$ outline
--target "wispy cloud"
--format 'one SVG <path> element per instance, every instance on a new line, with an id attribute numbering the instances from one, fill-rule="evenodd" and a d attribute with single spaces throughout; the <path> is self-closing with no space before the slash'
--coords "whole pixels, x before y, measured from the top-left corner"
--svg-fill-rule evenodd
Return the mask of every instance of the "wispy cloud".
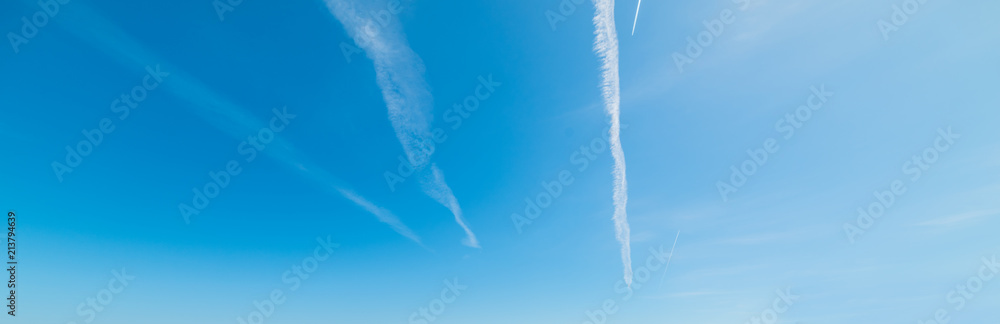
<path id="1" fill-rule="evenodd" d="M 76 7 L 80 14 L 78 20 L 63 19 L 66 29 L 81 39 L 105 51 L 113 57 L 134 66 L 141 66 L 160 63 L 170 74 L 170 79 L 162 85 L 176 97 L 188 101 L 192 112 L 213 126 L 236 139 L 243 140 L 248 134 L 255 133 L 268 125 L 237 104 L 230 101 L 193 76 L 166 64 L 164 60 L 151 53 L 124 32 L 95 12 L 83 7 Z M 299 173 L 303 178 L 311 181 L 330 193 L 344 197 L 375 216 L 379 221 L 389 225 L 398 233 L 422 245 L 420 238 L 416 235 L 393 214 L 354 192 L 347 184 L 331 173 L 311 162 L 282 138 L 275 136 L 274 140 L 261 152 L 274 159 L 283 162 L 285 166 Z"/>
<path id="2" fill-rule="evenodd" d="M 694 291 L 671 293 L 665 294 L 658 296 L 651 296 L 647 298 L 654 299 L 662 299 L 685 298 L 705 296 L 728 295 L 735 294 L 739 292 L 727 291 L 713 291 L 708 290 L 704 291 Z"/>
<path id="3" fill-rule="evenodd" d="M 430 155 L 422 143 L 426 143 L 432 137 L 430 132 L 431 114 L 433 107 L 433 98 L 423 77 L 424 67 L 421 59 L 409 46 L 399 24 L 381 24 L 379 28 L 373 17 L 362 12 L 370 12 L 360 6 L 375 6 L 371 3 L 360 4 L 357 0 L 327 0 L 327 5 L 333 14 L 343 25 L 349 34 L 373 62 L 376 73 L 376 81 L 382 92 L 388 111 L 390 121 L 410 163 L 418 170 L 426 174 L 430 172 L 423 184 L 425 194 L 433 198 L 452 212 L 457 223 L 465 230 L 466 236 L 462 243 L 472 247 L 479 247 L 478 240 L 466 224 L 457 200 L 437 166 L 430 163 Z"/>
<path id="4" fill-rule="evenodd" d="M 990 210 L 981 210 L 951 215 L 944 217 L 929 220 L 914 224 L 917 226 L 942 226 L 949 225 L 972 219 L 988 216 L 994 216 L 1000 214 L 1000 209 L 994 209 Z"/>
<path id="5" fill-rule="evenodd" d="M 422 244 L 420 238 L 416 235 L 392 213 L 384 208 L 380 207 L 369 201 L 365 198 L 345 188 L 336 188 L 344 197 L 350 200 L 378 218 L 378 220 L 390 226 L 398 233 L 418 243 Z"/>
<path id="6" fill-rule="evenodd" d="M 464 220 L 461 209 L 453 193 L 445 181 L 443 174 L 435 163 L 431 167 L 432 177 L 424 183 L 425 192 L 441 204 L 445 206 L 454 214 L 455 220 L 462 228 L 465 232 L 467 237 L 463 240 L 463 244 L 474 247 L 479 247 L 479 243 L 474 234 Z"/>
<path id="7" fill-rule="evenodd" d="M 614 0 L 595 0 L 596 10 L 594 19 L 595 29 L 595 51 L 602 60 L 602 81 L 601 85 L 606 112 L 610 119 L 610 141 L 611 151 L 614 161 L 614 189 L 613 193 L 614 207 L 613 221 L 615 225 L 616 237 L 621 245 L 621 253 L 624 266 L 624 278 L 627 284 L 631 286 L 632 278 L 630 239 L 630 230 L 626 215 L 627 189 L 624 154 L 621 146 L 620 135 L 620 101 L 618 41 L 614 19 Z"/>

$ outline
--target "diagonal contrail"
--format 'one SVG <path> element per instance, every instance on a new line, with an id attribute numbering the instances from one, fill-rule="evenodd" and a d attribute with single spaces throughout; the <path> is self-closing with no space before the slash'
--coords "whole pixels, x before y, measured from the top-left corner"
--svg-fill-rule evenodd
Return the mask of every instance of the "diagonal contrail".
<path id="1" fill-rule="evenodd" d="M 624 266 L 624 277 L 627 284 L 631 286 L 632 274 L 630 242 L 630 229 L 627 220 L 626 208 L 627 202 L 627 185 L 625 169 L 625 161 L 620 138 L 620 97 L 618 51 L 618 42 L 614 18 L 614 0 L 595 0 L 596 10 L 594 19 L 595 29 L 595 50 L 602 62 L 602 79 L 601 86 L 606 112 L 610 120 L 610 128 L 609 132 L 611 152 L 614 160 L 614 188 L 613 192 L 614 210 L 613 220 L 615 225 L 616 237 L 621 246 L 621 253 Z"/>
<path id="2" fill-rule="evenodd" d="M 179 70 L 168 67 L 169 80 L 164 82 L 163 86 L 176 97 L 188 101 L 192 112 L 210 124 L 228 135 L 240 140 L 245 139 L 246 135 L 267 127 L 267 123 L 259 119 L 242 107 L 230 101 L 193 76 Z M 324 169 L 310 162 L 282 138 L 275 136 L 273 141 L 262 153 L 267 155 L 299 173 L 302 178 L 309 180 L 329 193 L 346 198 L 374 216 L 381 222 L 388 225 L 399 234 L 423 246 L 419 237 L 415 234 L 392 213 L 354 192 L 349 185 Z M 123 31 L 101 16 L 85 7 L 75 7 L 82 14 L 72 17 L 60 17 L 60 23 L 65 24 L 66 30 L 98 48 L 105 50 L 110 56 L 133 65 L 141 66 L 154 62 L 163 62 Z M 70 22 L 74 18 L 82 19 Z"/>
<path id="3" fill-rule="evenodd" d="M 353 0 L 327 0 L 326 4 L 332 13 L 341 23 L 348 33 L 373 61 L 376 73 L 376 82 L 380 88 L 389 113 L 389 118 L 410 163 L 414 168 L 427 175 L 423 183 L 423 192 L 453 212 L 455 220 L 465 232 L 466 238 L 462 241 L 466 245 L 479 248 L 479 243 L 474 234 L 466 223 L 456 198 L 451 189 L 445 181 L 442 172 L 430 160 L 431 152 L 423 145 L 432 137 L 430 132 L 431 114 L 433 107 L 433 98 L 423 77 L 424 66 L 419 56 L 409 47 L 399 24 L 387 24 L 361 12 L 358 2 Z M 373 25 L 378 32 L 371 31 Z"/>
<path id="4" fill-rule="evenodd" d="M 431 182 L 425 184 L 425 191 L 429 192 L 430 196 L 449 209 L 453 213 L 455 220 L 465 232 L 466 236 L 462 244 L 473 247 L 479 247 L 479 243 L 475 235 L 465 222 L 462 212 L 457 200 L 445 181 L 443 174 L 435 163 L 430 166 L 432 174 Z"/>
<path id="5" fill-rule="evenodd" d="M 634 33 L 636 25 L 638 15 L 640 6 L 641 6 L 641 0 L 639 0 L 636 10 L 635 18 L 632 29 L 631 34 L 632 35 L 634 35 Z"/>
<path id="6" fill-rule="evenodd" d="M 679 230 L 676 236 L 675 235 L 675 240 L 673 243 L 670 254 L 666 263 L 663 274 L 661 275 L 661 279 L 659 285 L 662 286 L 663 281 L 665 277 L 666 271 L 669 266 L 671 260 L 674 253 L 674 249 L 676 246 L 677 240 L 679 237 L 680 232 Z"/>

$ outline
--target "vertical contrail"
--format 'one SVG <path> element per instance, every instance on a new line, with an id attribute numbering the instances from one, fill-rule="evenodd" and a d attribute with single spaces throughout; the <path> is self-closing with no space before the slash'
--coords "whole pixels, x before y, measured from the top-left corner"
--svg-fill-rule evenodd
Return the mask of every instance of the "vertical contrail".
<path id="1" fill-rule="evenodd" d="M 610 128 L 609 132 L 611 151 L 614 162 L 614 188 L 613 192 L 614 210 L 613 221 L 615 225 L 616 239 L 620 242 L 622 259 L 624 266 L 624 278 L 627 284 L 631 286 L 632 278 L 632 271 L 630 249 L 630 229 L 627 220 L 626 208 L 627 200 L 627 187 L 625 167 L 625 161 L 620 139 L 620 99 L 618 51 L 618 43 L 614 18 L 614 0 L 594 0 L 596 7 L 594 20 L 595 28 L 595 51 L 602 60 L 602 80 L 601 85 L 605 109 L 610 121 Z"/>
<path id="2" fill-rule="evenodd" d="M 639 9 L 641 6 L 641 0 L 639 0 L 638 3 L 636 11 L 635 18 L 632 29 L 631 34 L 632 35 L 634 35 L 634 33 L 636 26 Z"/>
<path id="3" fill-rule="evenodd" d="M 333 14 L 342 24 L 348 33 L 374 63 L 377 84 L 380 88 L 389 113 L 389 118 L 410 163 L 415 169 L 427 174 L 429 166 L 430 174 L 423 184 L 425 194 L 434 199 L 452 212 L 456 221 L 465 231 L 466 237 L 463 244 L 473 247 L 480 247 L 474 234 L 466 223 L 456 198 L 437 166 L 430 162 L 431 152 L 423 145 L 432 138 L 430 128 L 433 99 L 428 86 L 423 78 L 424 66 L 419 56 L 408 46 L 405 36 L 398 25 L 382 23 L 380 29 L 373 17 L 361 15 L 357 3 L 352 0 L 327 0 L 326 4 Z"/>

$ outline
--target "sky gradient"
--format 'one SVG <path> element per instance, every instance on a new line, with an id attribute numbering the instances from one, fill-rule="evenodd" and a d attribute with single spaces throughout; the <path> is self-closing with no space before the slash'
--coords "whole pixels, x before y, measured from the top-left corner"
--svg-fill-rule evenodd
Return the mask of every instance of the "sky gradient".
<path id="1" fill-rule="evenodd" d="M 1000 281 L 991 276 L 1000 247 L 1000 96 L 1000 26 L 997 2 L 758 0 L 690 1 L 495 1 L 343 0 L 282 2 L 230 1 L 17 1 L 0 3 L 0 27 L 10 45 L 0 50 L 0 132 L 3 145 L 1 206 L 18 214 L 18 315 L 0 323 L 257 323 L 329 323 L 749 323 L 928 323 L 937 316 L 958 323 L 1000 323 Z"/>

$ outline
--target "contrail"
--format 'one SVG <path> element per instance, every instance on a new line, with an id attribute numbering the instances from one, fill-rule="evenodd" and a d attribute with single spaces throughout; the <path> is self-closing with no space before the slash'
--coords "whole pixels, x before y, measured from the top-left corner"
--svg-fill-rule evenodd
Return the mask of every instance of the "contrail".
<path id="1" fill-rule="evenodd" d="M 336 188 L 343 196 L 360 206 L 370 213 L 376 216 L 379 220 L 381 222 L 385 223 L 394 229 L 398 233 L 416 242 L 421 245 L 423 245 L 419 237 L 415 234 L 393 214 L 389 211 L 372 203 L 363 197 L 358 195 L 352 191 L 344 188 Z"/>
<path id="2" fill-rule="evenodd" d="M 167 68 L 169 75 L 163 86 L 176 97 L 191 102 L 193 112 L 207 122 L 235 139 L 245 139 L 247 135 L 269 126 L 243 108 L 215 92 L 196 78 L 178 69 Z M 388 225 L 399 234 L 423 246 L 419 237 L 388 210 L 380 207 L 351 190 L 349 185 L 327 171 L 310 162 L 282 138 L 275 136 L 274 139 L 262 153 L 276 160 L 284 162 L 285 166 L 298 172 L 300 176 L 313 182 L 329 193 L 346 198 Z M 109 55 L 133 65 L 142 66 L 154 62 L 165 62 L 152 54 L 121 30 L 98 14 L 86 8 L 82 7 L 75 7 L 85 19 L 68 23 L 73 17 L 60 16 L 61 23 L 66 23 L 67 30 L 98 48 L 104 49 Z"/>
<path id="3" fill-rule="evenodd" d="M 633 25 L 631 34 L 634 35 L 634 33 L 636 25 L 638 15 L 640 6 L 641 6 L 641 0 L 639 0 L 638 3 L 636 11 L 635 18 Z"/>
<path id="4" fill-rule="evenodd" d="M 441 204 L 449 208 L 455 217 L 455 221 L 462 227 L 466 234 L 466 238 L 463 240 L 463 244 L 473 247 L 479 247 L 479 244 L 474 234 L 465 222 L 462 216 L 462 212 L 457 200 L 446 183 L 443 174 L 435 164 L 431 164 L 432 177 L 429 183 L 425 182 L 425 191 L 433 198 Z"/>
<path id="5" fill-rule="evenodd" d="M 670 254 L 666 263 L 663 274 L 661 275 L 661 279 L 659 285 L 660 286 L 662 286 L 663 281 L 665 277 L 666 271 L 669 266 L 671 260 L 674 253 L 674 249 L 676 246 L 677 240 L 679 237 L 680 232 L 679 230 L 676 236 L 675 235 L 675 240 L 673 243 Z"/>
<path id="6" fill-rule="evenodd" d="M 632 271 L 630 249 L 630 229 L 627 220 L 626 208 L 627 202 L 627 186 L 625 168 L 625 161 L 620 139 L 620 94 L 618 65 L 618 43 L 614 18 L 614 0 L 594 0 L 596 7 L 594 20 L 595 28 L 595 43 L 594 50 L 602 60 L 602 81 L 601 86 L 606 112 L 610 119 L 610 131 L 609 129 L 611 151 L 614 161 L 614 189 L 613 193 L 614 209 L 613 221 L 615 225 L 616 239 L 620 242 L 625 281 L 629 286 L 632 281 Z"/>
<path id="7" fill-rule="evenodd" d="M 399 23 L 388 24 L 375 19 L 369 15 L 361 15 L 357 3 L 352 0 L 327 0 L 326 4 L 333 14 L 342 24 L 348 33 L 374 63 L 377 84 L 380 88 L 388 110 L 390 121 L 411 165 L 426 175 L 423 185 L 424 193 L 452 211 L 456 221 L 466 233 L 464 244 L 473 247 L 479 247 L 478 241 L 466 223 L 456 198 L 444 179 L 440 170 L 430 162 L 430 154 L 424 144 L 432 138 L 430 128 L 433 99 L 428 86 L 423 78 L 424 66 L 421 59 L 408 45 Z"/>

